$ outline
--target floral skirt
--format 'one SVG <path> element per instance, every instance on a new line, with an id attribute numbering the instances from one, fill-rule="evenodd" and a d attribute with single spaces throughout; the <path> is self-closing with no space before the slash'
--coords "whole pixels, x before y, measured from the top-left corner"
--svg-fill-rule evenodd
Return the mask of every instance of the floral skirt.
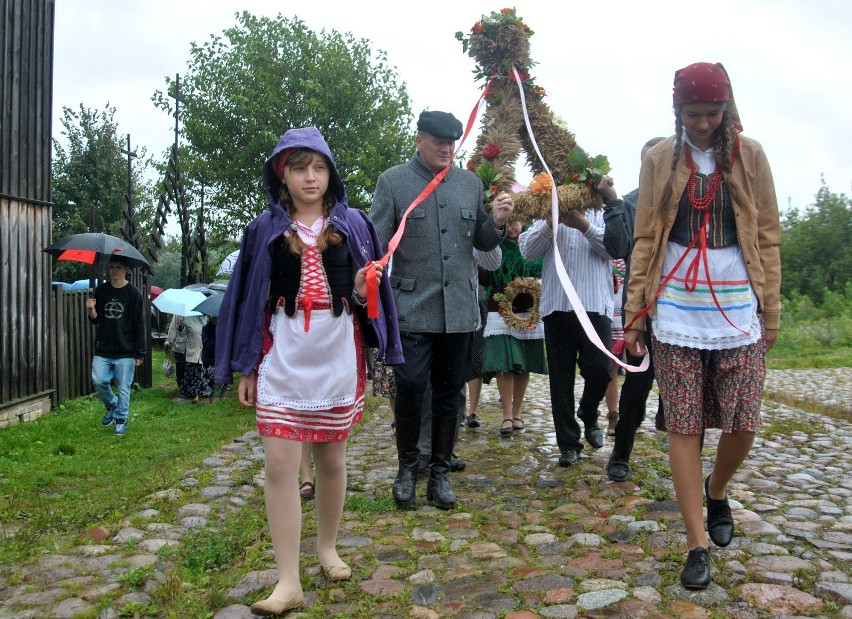
<path id="1" fill-rule="evenodd" d="M 752 344 L 726 349 L 708 350 L 661 343 L 652 334 L 652 343 L 654 370 L 665 414 L 667 428 L 674 433 L 696 435 L 706 428 L 719 428 L 728 433 L 736 431 L 755 432 L 762 426 L 761 407 L 766 368 L 766 346 L 763 338 Z"/>
<path id="2" fill-rule="evenodd" d="M 372 387 L 373 395 L 390 399 L 396 397 L 396 389 L 395 376 L 393 366 L 386 365 L 383 361 L 376 360 L 373 365 Z"/>
<path id="3" fill-rule="evenodd" d="M 186 363 L 182 383 L 181 381 L 180 393 L 181 397 L 192 399 L 197 396 L 202 397 L 204 388 L 204 382 L 202 366 L 200 363 Z"/>

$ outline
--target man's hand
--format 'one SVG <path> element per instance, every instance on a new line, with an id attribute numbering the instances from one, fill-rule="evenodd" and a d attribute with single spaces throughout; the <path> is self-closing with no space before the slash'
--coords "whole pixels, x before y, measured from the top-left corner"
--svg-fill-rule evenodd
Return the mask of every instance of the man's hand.
<path id="1" fill-rule="evenodd" d="M 630 329 L 625 331 L 624 336 L 625 344 L 631 354 L 636 357 L 641 357 L 645 355 L 647 351 L 644 341 L 644 332 L 636 329 Z"/>
<path id="2" fill-rule="evenodd" d="M 619 199 L 614 187 L 614 182 L 612 178 L 604 175 L 596 186 L 597 191 L 602 195 L 604 199 L 610 201 Z"/>
<path id="3" fill-rule="evenodd" d="M 513 203 L 510 194 L 501 191 L 495 198 L 492 204 L 492 217 L 493 223 L 496 228 L 502 228 L 507 222 L 513 211 Z"/>
<path id="4" fill-rule="evenodd" d="M 577 230 L 585 234 L 589 227 L 589 223 L 583 212 L 574 210 L 572 210 L 560 218 L 560 223 Z"/>

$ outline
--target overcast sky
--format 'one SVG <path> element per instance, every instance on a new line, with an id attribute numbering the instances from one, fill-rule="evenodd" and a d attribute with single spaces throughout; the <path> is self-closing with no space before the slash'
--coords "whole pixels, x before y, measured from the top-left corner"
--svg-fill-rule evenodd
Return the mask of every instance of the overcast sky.
<path id="1" fill-rule="evenodd" d="M 618 191 L 625 193 L 637 186 L 640 148 L 648 138 L 673 134 L 671 88 L 674 70 L 695 61 L 723 62 L 729 73 L 746 134 L 762 142 L 772 166 L 780 207 L 812 205 L 823 174 L 832 192 L 852 194 L 852 44 L 852 2 L 829 0 L 720 0 L 705 2 L 612 0 L 605 3 L 444 1 L 420 3 L 320 0 L 312 2 L 196 0 L 55 0 L 54 133 L 59 134 L 62 106 L 104 109 L 108 101 L 115 109 L 120 134 L 130 133 L 133 147 L 142 145 L 157 156 L 173 142 L 173 120 L 150 102 L 155 89 L 164 89 L 165 77 L 185 72 L 191 42 L 200 43 L 236 24 L 235 11 L 247 10 L 256 15 L 298 17 L 314 30 L 337 30 L 370 40 L 373 48 L 384 50 L 408 89 L 415 117 L 424 109 L 449 111 L 465 122 L 478 97 L 480 84 L 473 82 L 474 60 L 463 54 L 454 32 L 467 32 L 482 15 L 513 5 L 535 33 L 531 40 L 534 80 L 548 92 L 545 102 L 562 118 L 588 153 L 608 155 Z M 469 152 L 474 148 L 475 134 L 463 147 Z M 582 8 L 595 6 L 597 12 L 582 12 Z"/>

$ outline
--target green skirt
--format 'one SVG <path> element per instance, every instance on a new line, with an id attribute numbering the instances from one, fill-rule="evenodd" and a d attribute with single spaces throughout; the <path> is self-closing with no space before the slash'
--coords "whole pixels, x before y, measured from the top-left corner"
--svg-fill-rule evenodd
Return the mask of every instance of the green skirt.
<path id="1" fill-rule="evenodd" d="M 527 372 L 547 375 L 548 371 L 543 339 L 529 340 L 520 340 L 503 334 L 486 337 L 484 350 L 483 369 L 484 374 L 496 372 L 527 373 Z"/>

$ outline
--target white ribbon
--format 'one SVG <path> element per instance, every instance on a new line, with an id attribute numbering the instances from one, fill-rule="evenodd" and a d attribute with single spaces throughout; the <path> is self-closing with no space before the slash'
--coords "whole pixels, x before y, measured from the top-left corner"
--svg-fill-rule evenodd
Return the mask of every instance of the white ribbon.
<path id="1" fill-rule="evenodd" d="M 612 353 L 609 345 L 604 345 L 591 322 L 585 309 L 565 269 L 558 246 L 559 206 L 555 180 L 546 162 L 541 154 L 530 123 L 526 104 L 525 95 L 518 72 L 513 65 L 512 72 L 519 90 L 525 124 L 532 143 L 536 153 L 545 170 L 551 178 L 551 214 L 552 220 L 554 261 L 558 278 L 583 328 L 586 335 L 593 344 L 621 367 L 630 372 L 643 372 L 649 367 L 650 359 L 648 353 L 644 356 L 639 366 L 632 366 L 623 361 Z"/>

